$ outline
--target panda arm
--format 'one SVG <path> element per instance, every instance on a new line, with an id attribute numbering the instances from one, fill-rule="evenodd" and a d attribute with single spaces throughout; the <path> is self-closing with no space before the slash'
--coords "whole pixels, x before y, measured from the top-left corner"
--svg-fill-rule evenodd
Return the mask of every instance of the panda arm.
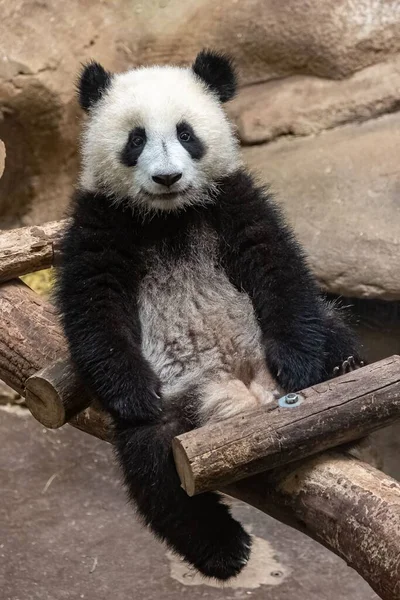
<path id="1" fill-rule="evenodd" d="M 332 365 L 338 363 L 354 351 L 351 336 L 347 328 L 342 323 L 338 328 L 333 315 L 328 328 L 325 308 L 315 281 L 309 270 L 302 252 L 291 231 L 286 225 L 279 211 L 267 193 L 255 186 L 248 174 L 242 173 L 223 186 L 219 217 L 223 264 L 231 281 L 238 289 L 246 292 L 251 299 L 261 330 L 268 366 L 286 391 L 298 390 L 314 384 L 328 377 L 326 358 L 328 354 Z"/>
<path id="2" fill-rule="evenodd" d="M 86 226 L 75 222 L 66 234 L 63 243 L 57 293 L 57 300 L 72 359 L 80 376 L 93 394 L 111 414 L 127 421 L 146 422 L 155 418 L 159 413 L 159 381 L 142 354 L 140 344 L 140 325 L 136 298 L 137 276 L 134 265 L 135 261 L 116 245 L 115 238 L 106 226 Z"/>

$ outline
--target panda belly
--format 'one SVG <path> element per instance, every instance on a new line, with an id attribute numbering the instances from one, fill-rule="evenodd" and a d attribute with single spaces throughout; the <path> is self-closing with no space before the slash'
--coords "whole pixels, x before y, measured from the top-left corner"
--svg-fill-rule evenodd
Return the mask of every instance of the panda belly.
<path id="1" fill-rule="evenodd" d="M 198 417 L 200 422 L 221 420 L 246 409 L 251 405 L 258 405 L 271 401 L 274 384 L 266 366 L 261 341 L 261 334 L 249 297 L 234 288 L 223 271 L 215 266 L 213 256 L 197 255 L 191 260 L 181 260 L 174 263 L 157 259 L 142 283 L 139 298 L 139 311 L 142 330 L 142 351 L 161 381 L 163 398 L 165 402 L 177 399 L 182 400 L 194 391 L 199 399 L 199 412 Z"/>

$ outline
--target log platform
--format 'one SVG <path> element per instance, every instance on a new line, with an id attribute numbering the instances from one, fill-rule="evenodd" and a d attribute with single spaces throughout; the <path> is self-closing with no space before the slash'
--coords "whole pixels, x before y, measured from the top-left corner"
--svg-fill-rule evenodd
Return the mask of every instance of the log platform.
<path id="1" fill-rule="evenodd" d="M 310 536 L 341 557 L 363 577 L 383 600 L 400 600 L 400 484 L 371 466 L 334 447 L 361 437 L 400 418 L 400 358 L 395 356 L 328 382 L 299 392 L 302 402 L 292 408 L 272 405 L 261 411 L 189 432 L 173 441 L 176 464 L 184 487 L 191 495 L 209 489 L 218 489 L 250 504 Z M 54 308 L 14 277 L 55 264 L 58 244 L 65 222 L 41 225 L 40 242 L 34 242 L 38 234 L 29 227 L 0 234 L 0 371 L 0 378 L 25 397 L 30 412 L 47 427 L 60 427 L 66 423 L 112 443 L 111 419 L 97 407 L 76 378 L 69 362 L 67 348 Z"/>

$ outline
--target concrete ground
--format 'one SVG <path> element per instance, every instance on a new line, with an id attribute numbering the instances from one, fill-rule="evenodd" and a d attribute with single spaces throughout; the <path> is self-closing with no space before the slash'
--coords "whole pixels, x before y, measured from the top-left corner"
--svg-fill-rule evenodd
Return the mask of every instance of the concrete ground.
<path id="1" fill-rule="evenodd" d="M 256 537 L 253 559 L 239 580 L 220 589 L 201 579 L 175 558 L 143 528 L 126 502 L 109 446 L 68 426 L 59 431 L 46 431 L 20 408 L 15 414 L 1 409 L 0 414 L 0 437 L 2 449 L 0 472 L 0 600 L 7 600 L 129 600 L 170 600 L 178 598 L 225 600 L 246 598 L 276 600 L 373 600 L 377 598 L 367 584 L 341 560 L 306 537 L 245 505 L 235 504 L 234 512 Z M 393 429 L 391 438 L 386 431 L 383 439 L 392 443 L 392 456 L 399 457 L 399 437 Z M 398 460 L 393 459 L 390 470 L 400 476 Z"/>

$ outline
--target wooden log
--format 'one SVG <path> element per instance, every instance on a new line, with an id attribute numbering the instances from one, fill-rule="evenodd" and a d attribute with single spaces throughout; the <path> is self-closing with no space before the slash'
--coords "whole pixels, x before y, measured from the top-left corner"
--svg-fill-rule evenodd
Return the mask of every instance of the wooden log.
<path id="1" fill-rule="evenodd" d="M 15 279 L 0 286 L 0 378 L 20 394 L 25 396 L 25 384 L 27 379 L 46 366 L 62 358 L 67 358 L 68 354 L 61 328 L 58 323 L 54 307 L 49 303 L 45 301 L 21 281 Z"/>
<path id="2" fill-rule="evenodd" d="M 323 455 L 242 480 L 226 487 L 224 492 L 249 504 L 308 535 L 342 558 L 363 577 L 383 600 L 398 600 L 400 596 L 400 484 L 372 467 L 338 452 L 328 452 Z"/>
<path id="3" fill-rule="evenodd" d="M 68 222 L 68 220 L 50 222 L 42 225 L 2 231 L 0 234 L 0 282 L 6 281 L 28 273 L 51 267 L 56 262 L 57 258 L 58 247 L 62 234 Z"/>
<path id="4" fill-rule="evenodd" d="M 263 410 L 247 413 L 216 424 L 206 426 L 180 436 L 173 441 L 173 449 L 176 465 L 184 489 L 190 495 L 222 487 L 233 482 L 360 438 L 400 418 L 400 356 L 393 356 L 341 377 L 301 391 L 302 404 L 281 408 L 276 401 Z"/>
<path id="5" fill-rule="evenodd" d="M 25 386 L 25 396 L 26 404 L 33 416 L 47 428 L 58 428 L 66 423 L 91 404 L 91 399 L 87 394 L 83 385 L 76 377 L 68 360 L 59 360 L 36 373 L 27 379 Z"/>
<path id="6" fill-rule="evenodd" d="M 0 285 L 0 378 L 21 395 L 26 396 L 26 384 L 29 389 L 27 401 L 28 407 L 35 418 L 47 427 L 56 427 L 65 423 L 67 418 L 72 426 L 104 439 L 111 439 L 110 418 L 95 407 L 88 408 L 90 400 L 79 383 L 69 376 L 71 370 L 67 365 L 68 353 L 65 340 L 54 307 L 34 292 L 20 280 L 13 280 Z"/>
<path id="7" fill-rule="evenodd" d="M 107 442 L 112 443 L 114 435 L 112 421 L 111 417 L 98 406 L 94 402 L 93 404 L 72 418 L 69 422 L 70 425 L 82 431 Z"/>

